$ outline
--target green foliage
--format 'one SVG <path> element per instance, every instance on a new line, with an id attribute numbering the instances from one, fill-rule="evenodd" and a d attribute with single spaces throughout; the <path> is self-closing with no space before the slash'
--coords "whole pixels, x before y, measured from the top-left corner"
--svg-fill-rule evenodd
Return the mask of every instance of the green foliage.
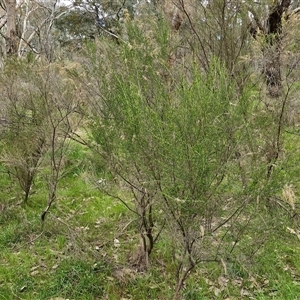
<path id="1" fill-rule="evenodd" d="M 93 110 L 90 114 L 92 139 L 98 144 L 95 148 L 109 171 L 132 196 L 133 203 L 120 199 L 135 211 L 144 232 L 156 231 L 167 222 L 165 229 L 169 234 L 174 247 L 179 251 L 177 284 L 186 279 L 183 266 L 194 268 L 202 260 L 218 260 L 224 257 L 235 257 L 238 261 L 241 254 L 252 257 L 257 250 L 255 244 L 282 226 L 274 221 L 274 214 L 287 222 L 291 208 L 285 203 L 286 211 L 279 205 L 283 200 L 281 196 L 288 182 L 284 169 L 288 161 L 281 155 L 285 142 L 283 132 L 285 125 L 282 121 L 285 102 L 280 102 L 275 112 L 266 109 L 258 93 L 249 82 L 241 89 L 238 82 L 229 74 L 227 66 L 217 58 L 212 57 L 205 72 L 186 58 L 178 58 L 175 67 L 169 62 L 172 45 L 165 25 L 149 18 L 150 25 L 135 20 L 126 25 L 127 40 L 114 50 L 107 44 L 95 45 L 88 49 L 88 58 L 84 65 L 89 84 L 84 84 L 88 89 Z M 242 270 L 245 262 L 241 260 L 240 265 L 232 265 L 232 276 L 245 276 Z M 247 251 L 247 246 L 241 241 L 251 235 L 251 250 Z M 214 250 L 210 249 L 214 239 L 218 246 Z M 176 68 L 180 61 L 185 68 Z M 154 217 L 157 227 L 151 227 Z"/>
<path id="2" fill-rule="evenodd" d="M 63 48 L 64 47 L 70 44 L 78 48 L 78 44 L 87 39 L 94 38 L 98 33 L 93 14 L 86 11 L 82 11 L 75 8 L 60 18 L 55 21 L 55 26 L 58 31 L 58 40 Z"/>
<path id="3" fill-rule="evenodd" d="M 103 2 L 103 8 L 112 12 L 118 10 L 123 20 L 116 20 L 116 15 L 107 16 L 112 21 L 105 27 L 111 29 L 115 24 L 120 38 L 117 43 L 104 37 L 86 42 L 84 50 L 76 53 L 78 62 L 47 64 L 29 57 L 27 61 L 7 60 L 1 74 L 1 99 L 8 125 L 1 129 L 0 194 L 1 198 L 0 209 L 0 298 L 43 299 L 57 297 L 84 299 L 108 298 L 113 299 L 177 299 L 180 293 L 186 299 L 224 299 L 228 298 L 293 299 L 299 295 L 299 253 L 297 249 L 299 234 L 299 202 L 298 198 L 299 132 L 288 119 L 290 97 L 297 97 L 298 83 L 283 97 L 271 105 L 249 74 L 239 56 L 246 48 L 235 46 L 235 37 L 248 23 L 244 23 L 245 12 L 234 7 L 223 8 L 221 0 L 200 9 L 208 13 L 196 22 L 186 19 L 178 32 L 172 32 L 162 16 L 139 7 L 133 7 L 133 2 L 125 0 L 124 4 Z M 93 22 L 95 3 L 89 3 L 91 9 L 88 13 L 77 9 L 55 23 L 64 36 L 73 39 L 84 39 L 98 28 Z M 21 188 L 31 199 L 27 206 L 19 204 L 15 182 L 16 177 Z M 47 201 L 46 213 L 55 198 L 54 204 L 42 227 L 40 214 Z M 207 39 L 202 45 L 196 30 L 208 28 L 203 34 Z M 83 110 L 85 114 L 85 128 L 80 128 Z M 249 45 L 246 32 L 241 43 Z M 133 19 L 135 8 L 138 12 Z"/>

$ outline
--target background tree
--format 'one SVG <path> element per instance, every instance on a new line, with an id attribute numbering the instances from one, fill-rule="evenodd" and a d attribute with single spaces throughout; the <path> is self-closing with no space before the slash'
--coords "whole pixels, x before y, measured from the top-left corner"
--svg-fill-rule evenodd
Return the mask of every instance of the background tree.
<path id="1" fill-rule="evenodd" d="M 17 39 L 16 18 L 16 0 L 7 0 L 6 2 L 7 18 L 6 22 L 7 22 L 7 30 L 5 38 L 6 38 L 6 53 L 9 55 L 16 55 L 17 53 L 17 47 L 18 43 Z"/>
<path id="2" fill-rule="evenodd" d="M 268 8 L 268 14 L 265 20 L 258 16 L 254 8 L 249 6 L 249 10 L 252 14 L 254 19 L 253 21 L 252 34 L 255 38 L 258 30 L 264 37 L 265 42 L 263 46 L 264 60 L 264 65 L 262 71 L 266 79 L 266 83 L 269 94 L 272 97 L 279 97 L 282 93 L 282 77 L 281 72 L 282 64 L 281 55 L 283 46 L 282 43 L 282 28 L 283 18 L 287 19 L 289 14 L 290 14 L 289 9 L 291 5 L 292 1 L 288 0 L 281 1 L 275 1 L 274 5 L 270 5 Z M 261 24 L 267 24 L 264 26 Z"/>
<path id="3" fill-rule="evenodd" d="M 17 2 L 15 1 L 8 1 L 5 6 L 2 4 L 3 13 L 0 28 L 2 35 L 6 41 L 6 53 L 20 57 L 26 54 L 31 53 L 44 56 L 51 61 L 54 48 L 55 42 L 52 38 L 53 25 L 54 21 L 64 15 L 68 11 L 68 7 L 58 5 L 58 1 L 54 0 L 49 2 L 29 0 Z"/>
<path id="4" fill-rule="evenodd" d="M 103 35 L 112 37 L 116 40 L 123 35 L 122 26 L 126 18 L 133 18 L 136 12 L 138 5 L 137 1 L 127 0 L 119 2 L 120 1 L 76 1 L 78 0 L 72 2 L 72 8 L 68 14 L 56 21 L 56 27 L 58 30 L 59 40 L 62 45 L 69 44 L 73 44 L 73 48 L 77 49 L 81 47 L 83 42 L 89 40 L 93 40 L 98 37 Z"/>

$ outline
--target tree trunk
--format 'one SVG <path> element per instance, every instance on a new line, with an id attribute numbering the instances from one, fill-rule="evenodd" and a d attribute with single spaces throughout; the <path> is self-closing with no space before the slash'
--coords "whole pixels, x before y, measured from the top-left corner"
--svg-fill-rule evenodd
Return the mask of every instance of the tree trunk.
<path id="1" fill-rule="evenodd" d="M 6 0 L 7 23 L 6 44 L 6 51 L 7 55 L 16 55 L 17 53 L 17 46 L 16 25 L 16 0 Z"/>
<path id="2" fill-rule="evenodd" d="M 266 78 L 266 82 L 268 91 L 271 97 L 276 98 L 280 96 L 282 92 L 281 64 L 280 56 L 281 52 L 281 46 L 282 20 L 283 14 L 289 7 L 292 1 L 288 0 L 283 0 L 272 9 L 268 17 L 267 23 L 266 38 L 267 44 L 265 54 L 265 68 L 263 72 Z"/>
<path id="3" fill-rule="evenodd" d="M 263 49 L 264 59 L 264 64 L 262 72 L 265 77 L 268 92 L 270 97 L 277 98 L 282 94 L 281 60 L 280 57 L 282 49 L 281 45 L 282 39 L 282 21 L 284 14 L 289 8 L 291 4 L 291 0 L 283 0 L 277 3 L 277 4 L 270 8 L 269 14 L 265 22 L 262 21 L 251 7 L 248 8 L 250 12 L 254 15 L 255 26 L 250 26 L 250 32 L 254 38 L 256 38 L 257 28 L 259 28 L 260 32 L 264 34 L 266 44 Z M 266 22 L 266 26 L 261 25 Z"/>

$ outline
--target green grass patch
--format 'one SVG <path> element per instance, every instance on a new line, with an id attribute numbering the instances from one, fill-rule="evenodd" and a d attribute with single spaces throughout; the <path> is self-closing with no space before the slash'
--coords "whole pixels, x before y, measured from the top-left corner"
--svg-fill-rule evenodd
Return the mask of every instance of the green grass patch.
<path id="1" fill-rule="evenodd" d="M 4 187 L 0 192 L 2 199 L 0 206 L 0 299 L 48 299 L 60 297 L 66 299 L 158 299 L 163 300 L 172 299 L 174 293 L 176 269 L 180 252 L 172 248 L 174 236 L 163 231 L 151 254 L 149 269 L 139 273 L 129 263 L 136 250 L 140 240 L 137 215 L 133 214 L 118 200 L 105 194 L 104 187 L 97 185 L 97 180 L 87 173 L 88 167 L 79 161 L 87 154 L 76 146 L 67 156 L 76 162 L 60 180 L 57 197 L 47 216 L 43 228 L 40 216 L 47 203 L 48 191 L 42 177 L 38 177 L 27 205 L 21 202 L 16 185 L 6 172 L 0 173 L 0 182 Z M 293 223 L 282 223 L 280 232 L 262 246 L 254 257 L 249 262 L 239 258 L 249 254 L 251 245 L 255 242 L 256 235 L 244 240 L 235 250 L 234 257 L 225 261 L 227 265 L 227 275 L 219 262 L 203 262 L 196 266 L 183 286 L 182 295 L 187 300 L 210 299 L 245 299 L 249 298 L 260 299 L 296 299 L 300 293 L 300 258 L 299 242 L 296 235 L 287 231 L 287 225 L 292 227 Z M 118 191 L 129 204 L 129 196 L 124 192 Z M 259 224 L 255 224 L 248 230 L 253 231 L 257 225 L 256 233 L 260 232 Z M 115 237 L 120 241 L 120 247 L 114 244 Z M 226 235 L 224 242 L 229 243 L 230 239 Z M 161 229 L 157 225 L 155 233 Z"/>

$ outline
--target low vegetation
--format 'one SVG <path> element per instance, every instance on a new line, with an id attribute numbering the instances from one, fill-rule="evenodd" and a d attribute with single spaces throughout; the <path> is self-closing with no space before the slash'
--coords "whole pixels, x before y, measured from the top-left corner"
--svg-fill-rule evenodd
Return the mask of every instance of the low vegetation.
<path id="1" fill-rule="evenodd" d="M 119 201 L 103 193 L 101 183 L 103 173 L 98 172 L 98 180 L 92 180 L 88 175 L 89 164 L 84 163 L 80 167 L 72 168 L 60 182 L 59 194 L 43 224 L 40 216 L 47 202 L 47 188 L 38 177 L 31 193 L 30 201 L 27 205 L 23 204 L 21 195 L 9 174 L 2 168 L 1 186 L 7 187 L 1 190 L 1 224 L 0 245 L 1 249 L 0 280 L 0 299 L 169 299 L 173 297 L 176 280 L 174 276 L 179 253 L 173 246 L 173 237 L 163 232 L 156 244 L 147 270 L 139 271 L 130 262 L 136 250 L 136 244 L 139 243 L 140 235 L 137 229 L 137 218 Z M 234 255 L 225 261 L 204 261 L 198 264 L 182 288 L 182 298 L 190 299 L 295 299 L 300 291 L 300 267 L 299 232 L 283 220 L 273 219 L 281 224 L 268 240 L 264 238 L 269 233 L 259 234 L 260 228 L 259 224 L 244 240 Z M 81 161 L 81 153 L 87 154 L 85 149 L 73 145 L 67 157 Z M 261 239 L 255 239 L 258 234 Z"/>
<path id="2" fill-rule="evenodd" d="M 40 29 L 40 37 L 45 33 L 45 43 L 40 43 L 40 48 L 45 50 L 45 56 L 31 52 L 24 56 L 14 43 L 18 41 L 12 31 L 7 55 L 0 70 L 0 287 L 0 299 L 229 299 L 296 299 L 300 292 L 299 164 L 299 63 L 298 44 L 293 31 L 287 30 L 298 22 L 287 1 L 278 2 L 275 18 L 271 11 L 262 15 L 277 23 L 271 28 L 264 28 L 254 10 L 244 4 L 227 7 L 225 1 L 217 1 L 194 10 L 192 0 L 188 6 L 179 0 L 175 8 L 169 1 L 166 10 L 146 4 L 118 11 L 118 21 L 113 17 L 100 19 L 99 10 L 106 8 L 95 5 L 97 24 L 90 17 L 92 6 L 78 2 L 73 14 L 54 5 L 51 16 Z M 82 5 L 86 5 L 85 27 L 80 28 L 78 21 Z M 58 48 L 53 42 L 52 24 L 59 39 L 69 39 Z M 257 26 L 249 30 L 250 11 Z"/>

